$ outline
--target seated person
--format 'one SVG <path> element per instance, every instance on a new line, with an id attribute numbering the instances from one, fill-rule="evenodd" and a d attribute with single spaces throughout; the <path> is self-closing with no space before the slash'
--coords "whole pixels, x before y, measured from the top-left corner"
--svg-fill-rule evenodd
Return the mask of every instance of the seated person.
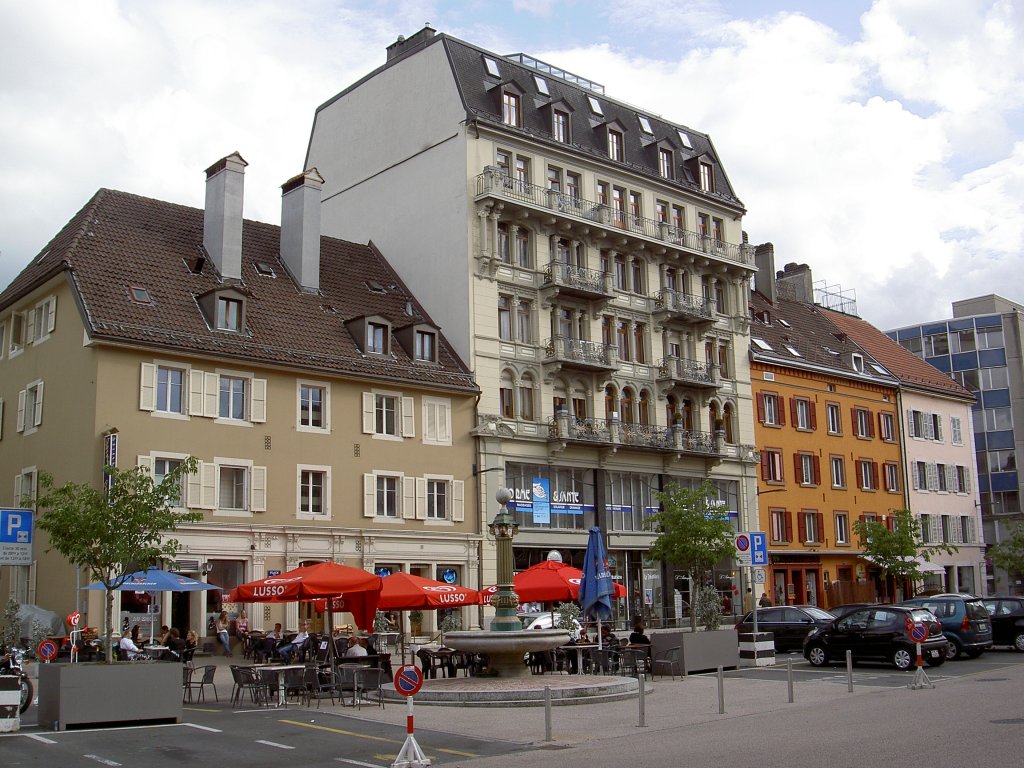
<path id="1" fill-rule="evenodd" d="M 168 649 L 162 653 L 165 660 L 172 660 L 176 661 L 181 660 L 184 651 L 186 647 L 186 641 L 180 637 L 180 634 L 177 628 L 171 628 L 168 633 L 167 639 L 165 643 Z"/>
<path id="2" fill-rule="evenodd" d="M 168 640 L 170 636 L 170 631 L 167 625 L 162 625 L 156 640 L 156 643 L 160 645 L 166 645 Z"/>
<path id="3" fill-rule="evenodd" d="M 265 658 L 271 657 L 274 653 L 276 646 L 283 640 L 282 623 L 275 623 L 274 629 L 266 634 L 259 642 L 259 650 Z"/>
<path id="4" fill-rule="evenodd" d="M 277 655 L 287 663 L 291 663 L 293 661 L 295 654 L 301 652 L 305 647 L 308 641 L 308 623 L 304 621 L 300 622 L 299 631 L 290 642 L 280 645 L 276 651 Z"/>
<path id="5" fill-rule="evenodd" d="M 196 651 L 198 644 L 198 638 L 196 632 L 190 629 L 186 634 L 185 643 L 185 650 Z"/>
<path id="6" fill-rule="evenodd" d="M 133 626 L 130 634 L 122 637 L 119 642 L 119 649 L 121 654 L 129 660 L 140 659 L 144 659 L 148 657 L 140 646 L 141 641 L 139 637 L 139 625 Z"/>
<path id="7" fill-rule="evenodd" d="M 608 647 L 613 648 L 618 646 L 619 642 L 617 636 L 613 633 L 608 625 L 601 625 L 600 634 L 601 643 L 603 647 Z"/>
<path id="8" fill-rule="evenodd" d="M 351 658 L 356 657 L 364 657 L 368 655 L 367 649 L 360 642 L 359 638 L 351 636 L 348 641 L 347 648 L 344 655 Z"/>
<path id="9" fill-rule="evenodd" d="M 631 645 L 651 645 L 651 640 L 644 632 L 645 628 L 643 623 L 640 621 L 634 622 L 633 630 L 629 637 L 628 643 Z"/>

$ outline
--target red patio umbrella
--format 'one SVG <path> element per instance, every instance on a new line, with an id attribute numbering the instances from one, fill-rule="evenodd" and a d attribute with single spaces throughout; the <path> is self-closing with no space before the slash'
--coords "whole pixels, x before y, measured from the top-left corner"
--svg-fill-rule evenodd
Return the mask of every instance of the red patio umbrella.
<path id="1" fill-rule="evenodd" d="M 479 604 L 480 594 L 477 590 L 400 572 L 383 577 L 378 610 L 392 610 L 437 609 Z M 314 602 L 314 608 L 321 613 L 327 608 L 327 600 Z M 337 604 L 332 600 L 330 609 L 338 610 Z"/>
<path id="2" fill-rule="evenodd" d="M 375 574 L 360 569 L 331 562 L 321 562 L 298 568 L 273 576 L 240 585 L 231 591 L 228 599 L 232 602 L 287 602 L 315 600 L 319 598 L 334 598 L 332 609 L 352 613 L 357 626 L 365 631 L 371 629 L 378 604 L 383 580 Z"/>
<path id="3" fill-rule="evenodd" d="M 544 560 L 515 575 L 513 579 L 513 588 L 522 603 L 534 602 L 577 601 L 583 571 L 566 563 L 552 560 Z M 484 605 L 489 603 L 499 587 L 491 586 L 481 590 L 481 601 Z M 615 598 L 626 597 L 626 590 L 624 586 L 615 581 Z"/>

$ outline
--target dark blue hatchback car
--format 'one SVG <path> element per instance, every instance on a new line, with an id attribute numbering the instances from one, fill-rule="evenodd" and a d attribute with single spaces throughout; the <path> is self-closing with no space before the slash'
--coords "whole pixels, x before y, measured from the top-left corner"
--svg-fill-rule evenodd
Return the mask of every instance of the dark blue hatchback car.
<path id="1" fill-rule="evenodd" d="M 903 605 L 925 608 L 933 613 L 942 625 L 943 633 L 949 642 L 946 658 L 957 659 L 963 655 L 973 659 L 992 646 L 993 642 L 992 628 L 988 612 L 980 598 L 969 594 L 948 593 L 916 598 L 904 601 Z"/>

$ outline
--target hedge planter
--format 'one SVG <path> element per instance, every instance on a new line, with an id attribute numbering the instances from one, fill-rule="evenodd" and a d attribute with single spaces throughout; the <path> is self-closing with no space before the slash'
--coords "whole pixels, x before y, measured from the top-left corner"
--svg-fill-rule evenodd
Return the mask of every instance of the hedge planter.
<path id="1" fill-rule="evenodd" d="M 168 662 L 126 662 L 116 663 L 38 664 L 38 722 L 41 727 L 59 730 L 90 725 L 119 724 L 135 722 L 180 722 L 182 717 L 182 696 L 183 676 L 181 664 Z"/>
<path id="2" fill-rule="evenodd" d="M 694 632 L 682 630 L 668 631 L 659 631 L 652 634 L 652 650 L 656 659 L 658 652 L 680 645 L 679 660 L 683 674 L 694 672 L 714 670 L 719 666 L 727 669 L 739 667 L 739 656 L 738 635 L 734 628 Z"/>

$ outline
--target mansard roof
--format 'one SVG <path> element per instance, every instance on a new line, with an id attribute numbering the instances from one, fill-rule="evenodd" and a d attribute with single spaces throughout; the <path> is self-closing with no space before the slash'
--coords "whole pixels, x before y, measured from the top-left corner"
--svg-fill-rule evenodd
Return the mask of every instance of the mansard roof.
<path id="1" fill-rule="evenodd" d="M 414 361 L 400 344 L 392 344 L 388 355 L 363 355 L 344 326 L 353 317 L 377 314 L 396 328 L 413 322 L 437 326 L 373 243 L 363 245 L 322 236 L 319 292 L 303 292 L 290 277 L 280 257 L 280 227 L 246 219 L 243 224 L 241 280 L 222 280 L 207 258 L 199 270 L 193 271 L 203 255 L 203 210 L 101 188 L 0 295 L 1 312 L 44 283 L 65 271 L 79 302 L 88 336 L 98 341 L 171 353 L 228 359 L 251 365 L 282 366 L 328 375 L 375 379 L 474 393 L 478 391 L 468 369 L 442 335 L 438 334 L 437 363 Z M 208 293 L 231 289 L 245 296 L 245 327 L 239 334 L 210 328 L 197 302 Z M 152 303 L 132 301 L 132 287 L 147 289 Z"/>

